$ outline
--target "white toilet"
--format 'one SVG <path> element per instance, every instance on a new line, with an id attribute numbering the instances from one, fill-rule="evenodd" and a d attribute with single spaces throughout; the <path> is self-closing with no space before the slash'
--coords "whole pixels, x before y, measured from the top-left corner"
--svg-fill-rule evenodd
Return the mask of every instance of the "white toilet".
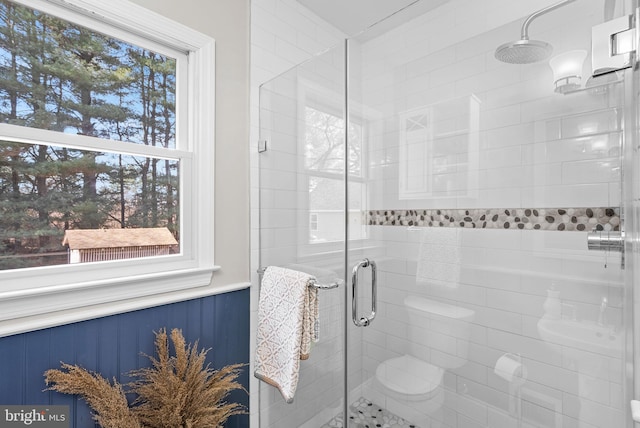
<path id="1" fill-rule="evenodd" d="M 460 367 L 466 363 L 471 322 L 476 314 L 472 310 L 433 300 L 416 296 L 408 296 L 403 300 L 408 312 L 409 324 L 408 336 L 410 343 L 408 354 L 386 360 L 378 365 L 373 386 L 385 399 L 383 407 L 401 417 L 421 427 L 428 427 L 432 416 L 438 419 L 434 414 L 441 407 L 444 400 L 444 392 L 442 388 L 442 381 L 445 370 Z M 418 357 L 426 352 L 431 356 L 429 363 Z"/>

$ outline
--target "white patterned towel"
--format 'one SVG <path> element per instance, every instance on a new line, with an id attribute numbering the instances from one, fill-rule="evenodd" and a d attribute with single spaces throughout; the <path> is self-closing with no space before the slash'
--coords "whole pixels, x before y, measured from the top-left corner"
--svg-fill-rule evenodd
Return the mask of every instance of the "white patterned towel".
<path id="1" fill-rule="evenodd" d="M 258 318 L 257 341 L 254 375 L 259 379 L 278 388 L 287 403 L 292 403 L 298 381 L 300 359 L 308 359 L 311 343 L 314 339 L 314 328 L 317 321 L 317 287 L 308 287 L 314 277 L 305 273 L 280 267 L 269 266 L 265 270 L 262 278 L 258 308 Z"/>

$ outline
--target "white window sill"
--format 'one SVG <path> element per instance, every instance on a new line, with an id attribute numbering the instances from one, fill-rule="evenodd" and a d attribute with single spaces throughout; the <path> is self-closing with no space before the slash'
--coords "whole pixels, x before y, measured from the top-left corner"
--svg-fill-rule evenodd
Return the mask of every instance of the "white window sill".
<path id="1" fill-rule="evenodd" d="M 92 283 L 72 284 L 68 286 L 0 293 L 0 337 L 126 312 L 248 288 L 250 283 L 239 283 L 222 286 L 216 286 L 212 284 L 213 273 L 220 267 L 212 266 L 207 268 L 186 270 L 159 274 L 150 274 L 112 281 L 96 281 Z"/>

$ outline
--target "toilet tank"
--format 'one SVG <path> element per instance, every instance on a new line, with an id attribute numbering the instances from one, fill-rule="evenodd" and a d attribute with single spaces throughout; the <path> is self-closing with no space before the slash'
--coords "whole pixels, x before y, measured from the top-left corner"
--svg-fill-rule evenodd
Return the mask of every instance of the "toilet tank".
<path id="1" fill-rule="evenodd" d="M 408 312 L 409 326 L 410 353 L 416 356 L 424 355 L 424 349 L 428 348 L 431 363 L 445 369 L 450 369 L 460 367 L 466 363 L 468 355 L 468 347 L 471 325 L 475 315 L 473 310 L 426 298 L 410 295 L 403 300 Z"/>

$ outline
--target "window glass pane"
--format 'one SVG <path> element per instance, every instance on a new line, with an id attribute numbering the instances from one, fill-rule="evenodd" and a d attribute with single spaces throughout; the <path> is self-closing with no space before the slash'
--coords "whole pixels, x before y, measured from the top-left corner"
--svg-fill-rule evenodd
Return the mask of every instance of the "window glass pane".
<path id="1" fill-rule="evenodd" d="M 320 171 L 324 173 L 344 173 L 344 118 L 307 106 L 305 110 L 305 153 L 306 169 Z M 362 134 L 362 127 L 358 124 L 351 121 L 349 129 L 349 170 L 351 176 L 362 176 Z"/>
<path id="2" fill-rule="evenodd" d="M 175 160 L 88 151 L 61 147 L 0 141 L 0 270 L 169 254 L 179 252 L 179 162 Z"/>
<path id="3" fill-rule="evenodd" d="M 168 148 L 175 148 L 175 128 L 176 60 L 90 30 L 86 28 L 23 6 L 4 0 L 0 0 L 0 120 L 5 123 L 29 127 Z"/>
<path id="4" fill-rule="evenodd" d="M 309 206 L 309 243 L 338 242 L 344 240 L 344 198 L 339 196 L 344 194 L 344 166 L 345 162 L 344 119 L 327 111 L 305 106 L 305 166 L 308 174 Z M 353 240 L 366 238 L 361 214 L 364 183 L 362 150 L 363 128 L 359 122 L 350 121 L 349 128 L 348 161 L 349 181 L 350 181 L 348 206 L 349 210 L 349 239 Z"/>
<path id="5" fill-rule="evenodd" d="M 309 181 L 309 243 L 334 242 L 344 241 L 344 224 L 345 220 L 344 207 L 344 180 L 310 176 Z M 349 184 L 349 240 L 363 239 L 367 236 L 363 221 L 361 201 L 364 187 L 363 183 L 353 182 Z"/>

